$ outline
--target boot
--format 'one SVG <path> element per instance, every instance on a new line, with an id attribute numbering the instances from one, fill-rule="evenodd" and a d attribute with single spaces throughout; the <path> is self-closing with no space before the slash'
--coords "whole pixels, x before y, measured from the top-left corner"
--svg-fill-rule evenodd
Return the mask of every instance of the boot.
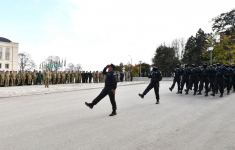
<path id="1" fill-rule="evenodd" d="M 116 110 L 113 110 L 111 114 L 108 116 L 112 116 L 117 115 Z"/>
<path id="2" fill-rule="evenodd" d="M 172 88 L 169 88 L 170 91 L 172 91 Z"/>
<path id="3" fill-rule="evenodd" d="M 222 94 L 221 92 L 220 97 L 223 97 L 223 93 Z"/>
<path id="4" fill-rule="evenodd" d="M 202 95 L 202 94 L 199 90 L 199 93 L 196 95 Z"/>
<path id="5" fill-rule="evenodd" d="M 138 95 L 142 98 L 144 98 L 144 95 L 139 93 Z"/>
<path id="6" fill-rule="evenodd" d="M 85 102 L 85 105 L 91 109 L 92 109 L 94 105 L 91 103 L 89 103 Z"/>
<path id="7" fill-rule="evenodd" d="M 156 104 L 157 104 L 161 103 L 159 101 L 159 99 L 157 99 Z"/>

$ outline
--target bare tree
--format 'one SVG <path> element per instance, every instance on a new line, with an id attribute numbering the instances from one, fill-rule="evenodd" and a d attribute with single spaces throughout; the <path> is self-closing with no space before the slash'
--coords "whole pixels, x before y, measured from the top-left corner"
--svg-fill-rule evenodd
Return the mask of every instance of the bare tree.
<path id="1" fill-rule="evenodd" d="M 58 70 L 62 68 L 63 66 L 63 61 L 65 60 L 61 60 L 59 56 L 49 56 L 45 61 L 40 64 L 42 65 L 40 65 L 43 70 L 47 69 L 52 71 L 53 70 L 57 71 Z"/>
<path id="2" fill-rule="evenodd" d="M 68 71 L 81 71 L 82 69 L 81 65 L 79 64 L 74 65 L 73 63 L 69 63 L 67 68 L 65 69 Z"/>
<path id="3" fill-rule="evenodd" d="M 175 55 L 178 59 L 182 59 L 182 56 L 184 52 L 185 42 L 183 38 L 179 38 L 174 40 L 173 40 L 171 44 L 171 47 L 173 47 L 175 51 Z"/>
<path id="4" fill-rule="evenodd" d="M 24 53 L 20 53 L 18 54 L 19 60 L 19 66 L 21 71 L 26 71 L 24 70 L 29 71 L 35 69 L 36 66 L 34 61 L 33 61 L 31 57 L 28 53 L 22 52 Z"/>

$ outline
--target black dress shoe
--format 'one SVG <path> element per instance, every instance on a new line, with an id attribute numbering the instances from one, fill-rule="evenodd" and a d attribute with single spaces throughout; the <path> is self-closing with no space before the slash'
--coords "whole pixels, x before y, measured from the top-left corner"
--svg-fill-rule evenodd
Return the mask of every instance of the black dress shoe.
<path id="1" fill-rule="evenodd" d="M 160 104 L 159 100 L 158 102 L 157 100 L 156 104 Z"/>
<path id="2" fill-rule="evenodd" d="M 172 91 L 172 88 L 169 88 L 170 91 Z"/>
<path id="3" fill-rule="evenodd" d="M 117 115 L 116 111 L 114 111 L 108 116 L 113 116 Z"/>
<path id="4" fill-rule="evenodd" d="M 138 95 L 142 98 L 144 98 L 144 95 L 139 93 Z"/>
<path id="5" fill-rule="evenodd" d="M 91 103 L 89 103 L 85 102 L 85 105 L 89 107 L 91 110 L 93 108 L 93 104 Z"/>
<path id="6" fill-rule="evenodd" d="M 202 93 L 200 92 L 196 95 L 202 95 Z"/>

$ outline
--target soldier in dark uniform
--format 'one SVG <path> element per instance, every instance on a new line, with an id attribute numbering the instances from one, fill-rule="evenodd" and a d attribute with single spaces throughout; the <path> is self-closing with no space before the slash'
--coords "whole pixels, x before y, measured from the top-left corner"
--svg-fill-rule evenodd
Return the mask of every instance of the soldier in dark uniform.
<path id="1" fill-rule="evenodd" d="M 181 90 L 180 85 L 182 71 L 179 64 L 178 64 L 174 70 L 174 78 L 173 83 L 171 87 L 169 89 L 171 92 L 173 90 L 176 83 L 177 83 L 177 93 L 180 93 L 180 88 Z"/>
<path id="2" fill-rule="evenodd" d="M 92 81 L 92 73 L 91 70 L 88 74 L 88 79 L 90 84 Z"/>
<path id="3" fill-rule="evenodd" d="M 85 73 L 85 83 L 88 83 L 89 74 L 87 70 Z"/>
<path id="4" fill-rule="evenodd" d="M 180 89 L 180 93 L 181 95 L 183 90 L 185 83 L 186 85 L 186 90 L 189 85 L 189 81 L 190 73 L 191 70 L 187 64 L 186 64 L 184 69 L 182 71 L 182 79 L 180 85 L 181 86 Z"/>
<path id="5" fill-rule="evenodd" d="M 112 113 L 108 116 L 112 116 L 116 115 L 116 108 L 117 110 L 116 106 L 115 97 L 115 92 L 117 85 L 116 78 L 114 72 L 115 67 L 112 63 L 111 65 L 107 65 L 103 70 L 103 74 L 106 75 L 105 84 L 105 86 L 99 95 L 90 103 L 85 102 L 85 105 L 92 109 L 94 106 L 95 105 L 107 95 L 109 95 L 110 101 L 112 105 Z M 108 68 L 108 73 L 107 71 Z"/>
<path id="6" fill-rule="evenodd" d="M 41 72 L 41 71 L 37 72 L 36 74 L 37 78 L 36 76 L 36 81 L 37 85 L 42 85 L 43 75 Z"/>
<path id="7" fill-rule="evenodd" d="M 198 83 L 199 79 L 198 81 L 199 71 L 200 73 L 199 68 L 197 68 L 193 63 L 192 66 L 190 77 L 189 85 L 187 89 L 186 90 L 186 94 L 188 94 L 190 88 L 191 90 L 193 86 L 194 87 L 193 91 L 194 89 L 194 94 L 192 95 L 196 95 L 196 93 L 198 89 Z"/>
<path id="8" fill-rule="evenodd" d="M 122 72 L 120 72 L 120 82 L 123 82 L 124 77 L 124 73 Z"/>
<path id="9" fill-rule="evenodd" d="M 160 97 L 159 94 L 159 81 L 163 80 L 162 79 L 162 76 L 160 71 L 159 71 L 157 67 L 153 67 L 152 71 L 151 72 L 149 78 L 150 76 L 151 80 L 149 84 L 142 94 L 140 94 L 138 95 L 142 98 L 144 98 L 145 95 L 153 88 L 154 88 L 156 99 L 156 104 L 159 104 Z"/>
<path id="10" fill-rule="evenodd" d="M 208 75 L 210 87 L 209 89 L 211 89 L 212 93 L 212 94 L 210 95 L 215 96 L 216 88 L 216 65 L 213 65 L 208 68 L 209 70 L 209 75 Z"/>
<path id="11" fill-rule="evenodd" d="M 220 97 L 223 97 L 224 89 L 224 83 L 225 85 L 224 80 L 224 75 L 226 71 L 226 68 L 222 65 L 218 64 L 217 67 L 216 72 L 217 70 L 216 75 L 216 80 L 219 92 L 220 92 Z"/>
<path id="12" fill-rule="evenodd" d="M 225 85 L 227 90 L 227 94 L 230 94 L 230 91 L 232 87 L 232 76 L 233 72 L 232 68 L 228 65 L 224 66 L 226 67 L 225 70 L 224 78 L 225 80 Z"/>
<path id="13" fill-rule="evenodd" d="M 208 84 L 209 86 L 209 79 L 208 74 L 209 76 L 209 71 L 207 67 L 207 64 L 204 64 L 202 69 L 201 70 L 200 79 L 199 90 L 198 95 L 199 95 L 203 94 L 201 93 L 203 89 L 204 86 L 205 88 L 205 96 L 208 96 L 209 89 Z M 205 83 L 205 87 L 204 85 Z"/>
<path id="14" fill-rule="evenodd" d="M 235 65 L 233 65 L 232 68 L 233 71 L 232 76 L 232 80 L 233 90 L 235 93 Z"/>
<path id="15" fill-rule="evenodd" d="M 84 70 L 81 74 L 82 79 L 82 83 L 85 83 L 85 72 Z"/>

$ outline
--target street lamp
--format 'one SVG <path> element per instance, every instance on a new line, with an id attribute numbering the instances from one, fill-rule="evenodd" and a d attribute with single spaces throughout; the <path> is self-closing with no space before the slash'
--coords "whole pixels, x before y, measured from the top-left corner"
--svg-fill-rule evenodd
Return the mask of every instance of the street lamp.
<path id="1" fill-rule="evenodd" d="M 212 65 L 212 52 L 214 48 L 212 47 L 208 47 L 208 50 L 206 50 L 210 52 L 210 65 Z"/>

